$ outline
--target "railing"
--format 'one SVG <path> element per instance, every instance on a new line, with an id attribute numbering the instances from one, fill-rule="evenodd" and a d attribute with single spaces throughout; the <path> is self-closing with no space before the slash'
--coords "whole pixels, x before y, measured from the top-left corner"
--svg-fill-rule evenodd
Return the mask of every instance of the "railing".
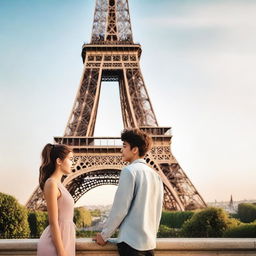
<path id="1" fill-rule="evenodd" d="M 90 42 L 84 42 L 83 46 L 90 45 L 141 45 L 137 42 L 134 42 L 129 40 L 125 41 L 124 40 L 122 41 L 111 41 L 97 40 L 93 40 Z"/>
<path id="2" fill-rule="evenodd" d="M 123 142 L 122 142 L 120 137 L 96 137 L 76 136 L 66 136 L 62 137 L 54 137 L 55 142 L 63 144 L 66 144 L 74 147 L 87 147 L 104 146 L 109 147 L 114 146 L 121 147 Z M 144 126 L 146 127 L 140 127 L 141 129 L 151 135 L 154 142 L 156 141 L 167 140 L 165 139 L 170 140 L 171 134 L 171 128 L 169 127 L 148 127 Z"/>
<path id="3" fill-rule="evenodd" d="M 210 256 L 215 255 L 222 256 L 244 256 L 248 255 L 252 256 L 256 256 L 256 238 L 161 238 L 157 240 L 157 247 L 155 251 L 155 256 L 173 256 L 171 255 L 180 256 Z M 36 255 L 37 239 L 0 239 L 0 254 L 5 256 L 14 255 L 18 256 L 25 255 Z M 116 246 L 112 244 L 108 244 L 103 247 L 99 246 L 89 238 L 81 238 L 76 240 L 76 256 L 94 255 L 101 256 L 118 256 Z"/>
<path id="4" fill-rule="evenodd" d="M 54 139 L 57 143 L 61 143 L 73 146 L 74 147 L 81 147 L 85 146 L 89 147 L 100 146 L 120 146 L 121 148 L 122 142 L 120 138 L 121 137 L 86 137 L 80 136 L 82 137 L 76 136 L 67 136 L 63 137 L 54 137 Z"/>

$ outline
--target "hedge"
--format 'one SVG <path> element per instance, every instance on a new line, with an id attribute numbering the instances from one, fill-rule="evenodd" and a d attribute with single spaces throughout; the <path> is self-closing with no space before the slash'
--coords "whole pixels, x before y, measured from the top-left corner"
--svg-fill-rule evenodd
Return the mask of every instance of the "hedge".
<path id="1" fill-rule="evenodd" d="M 181 234 L 180 229 L 171 228 L 167 226 L 164 225 L 160 225 L 157 235 L 158 238 L 167 238 L 176 237 L 180 237 Z"/>
<path id="2" fill-rule="evenodd" d="M 30 211 L 28 215 L 28 220 L 31 233 L 31 237 L 40 237 L 40 236 L 44 230 L 48 225 L 49 224 L 48 220 L 48 216 L 47 212 L 37 211 Z"/>
<path id="3" fill-rule="evenodd" d="M 191 218 L 193 216 L 194 212 L 190 211 L 178 212 L 180 211 L 171 212 L 167 211 L 163 211 L 160 223 L 162 225 L 164 225 L 170 228 L 181 228 L 184 222 Z"/>
<path id="4" fill-rule="evenodd" d="M 238 214 L 239 218 L 242 222 L 249 223 L 254 221 L 255 219 L 256 221 L 256 206 L 255 204 L 247 203 L 242 203 L 238 205 Z"/>
<path id="5" fill-rule="evenodd" d="M 256 238 L 256 223 L 251 223 L 249 224 L 242 224 L 236 227 L 231 228 L 225 231 L 223 237 L 234 238 Z"/>

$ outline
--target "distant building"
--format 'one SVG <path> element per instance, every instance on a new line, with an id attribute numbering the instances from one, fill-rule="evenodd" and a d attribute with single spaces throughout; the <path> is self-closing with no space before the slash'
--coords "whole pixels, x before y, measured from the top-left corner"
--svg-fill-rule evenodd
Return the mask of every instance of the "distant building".
<path id="1" fill-rule="evenodd" d="M 231 213 L 236 213 L 237 211 L 237 210 L 234 204 L 232 196 L 232 194 L 230 200 L 228 207 L 230 209 L 226 210 Z"/>

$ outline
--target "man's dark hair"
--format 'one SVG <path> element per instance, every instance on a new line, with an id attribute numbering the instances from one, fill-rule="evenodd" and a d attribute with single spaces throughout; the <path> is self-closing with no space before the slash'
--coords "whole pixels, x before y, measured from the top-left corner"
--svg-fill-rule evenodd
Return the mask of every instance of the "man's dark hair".
<path id="1" fill-rule="evenodd" d="M 138 147 L 139 151 L 139 156 L 141 157 L 145 155 L 150 149 L 152 145 L 152 140 L 150 136 L 146 133 L 143 131 L 139 129 L 124 129 L 121 134 L 121 140 L 129 143 L 131 148 Z"/>

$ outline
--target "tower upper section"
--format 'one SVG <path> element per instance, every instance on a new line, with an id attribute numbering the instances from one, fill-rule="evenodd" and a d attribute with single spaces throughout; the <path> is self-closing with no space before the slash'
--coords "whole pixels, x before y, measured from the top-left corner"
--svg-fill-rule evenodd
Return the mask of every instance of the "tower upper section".
<path id="1" fill-rule="evenodd" d="M 91 44 L 133 44 L 133 39 L 130 18 L 129 8 L 128 4 L 128 0 L 96 0 L 96 5 L 95 9 L 93 26 L 92 33 Z"/>

